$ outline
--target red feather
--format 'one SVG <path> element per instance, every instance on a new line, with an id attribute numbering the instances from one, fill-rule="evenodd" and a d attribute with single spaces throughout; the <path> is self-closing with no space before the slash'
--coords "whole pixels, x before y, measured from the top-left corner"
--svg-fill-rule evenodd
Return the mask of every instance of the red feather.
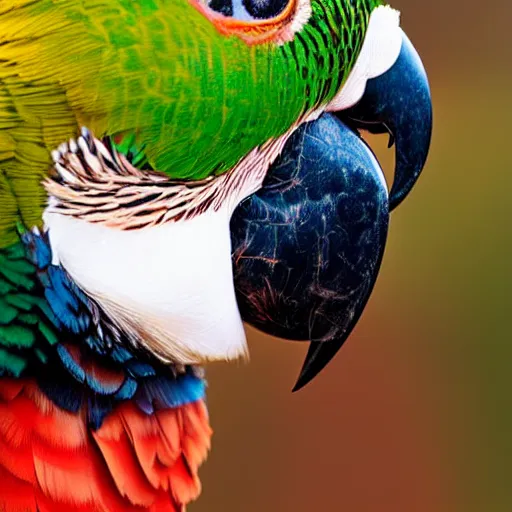
<path id="1" fill-rule="evenodd" d="M 151 415 L 147 415 L 130 402 L 119 405 L 105 420 L 100 429 L 94 432 L 86 428 L 86 410 L 74 414 L 60 409 L 43 394 L 32 380 L 21 381 L 3 378 L 0 382 L 0 512 L 181 512 L 186 504 L 197 497 L 201 489 L 197 471 L 209 451 L 211 434 L 206 407 L 203 401 L 192 403 L 178 408 L 157 411 Z"/>

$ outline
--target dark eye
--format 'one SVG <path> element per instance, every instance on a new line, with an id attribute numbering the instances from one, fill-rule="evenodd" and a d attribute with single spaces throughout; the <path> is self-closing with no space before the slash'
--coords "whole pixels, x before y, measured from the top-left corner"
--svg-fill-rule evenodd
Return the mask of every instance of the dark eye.
<path id="1" fill-rule="evenodd" d="M 295 34 L 302 29 L 309 20 L 312 13 L 311 0 L 189 0 L 206 18 L 210 20 L 220 33 L 227 36 L 237 36 L 249 45 L 268 43 L 283 44 L 293 40 Z"/>
<path id="2" fill-rule="evenodd" d="M 225 16 L 234 18 L 243 21 L 267 20 L 276 17 L 284 11 L 290 2 L 290 0 L 211 0 L 207 3 L 209 8 Z"/>
<path id="3" fill-rule="evenodd" d="M 233 15 L 233 4 L 232 0 L 211 0 L 208 4 L 209 8 L 225 16 L 232 17 Z"/>
<path id="4" fill-rule="evenodd" d="M 257 19 L 266 19 L 277 16 L 279 14 L 284 10 L 289 2 L 286 0 L 241 0 L 247 12 L 252 16 Z"/>

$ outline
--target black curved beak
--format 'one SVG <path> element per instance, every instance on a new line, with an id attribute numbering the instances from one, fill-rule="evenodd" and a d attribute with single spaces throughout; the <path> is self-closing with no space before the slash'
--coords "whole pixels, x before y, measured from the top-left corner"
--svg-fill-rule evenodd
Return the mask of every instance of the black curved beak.
<path id="1" fill-rule="evenodd" d="M 311 342 L 305 361 L 294 390 L 300 389 L 313 379 L 331 360 L 351 333 L 364 310 L 377 278 L 386 242 L 390 209 L 395 208 L 410 192 L 425 164 L 430 144 L 432 125 L 432 107 L 428 82 L 421 60 L 404 33 L 401 53 L 393 67 L 384 74 L 368 82 L 364 96 L 356 106 L 333 115 L 325 114 L 315 121 L 302 126 L 292 135 L 279 158 L 269 171 L 262 188 L 239 205 L 231 219 L 234 279 L 238 305 L 244 321 L 269 334 L 286 339 Z M 375 157 L 357 131 L 362 128 L 375 133 L 389 133 L 396 146 L 395 178 L 389 195 L 382 171 Z"/>
<path id="2" fill-rule="evenodd" d="M 293 135 L 286 145 L 281 156 L 271 169 L 262 189 L 248 198 L 235 210 L 231 222 L 234 279 L 238 305 L 244 321 L 269 334 L 291 340 L 311 340 L 311 345 L 294 391 L 300 389 L 323 369 L 349 336 L 364 309 L 377 277 L 386 241 L 388 222 L 388 195 L 383 174 L 372 152 L 358 134 L 330 115 L 325 115 L 316 121 L 302 126 Z"/>
<path id="3" fill-rule="evenodd" d="M 404 32 L 402 30 L 402 48 L 398 59 L 391 69 L 381 76 L 368 81 L 363 99 L 353 107 L 338 113 L 340 119 L 356 128 L 361 128 L 374 133 L 390 133 L 390 146 L 394 143 L 396 147 L 395 168 L 395 177 L 390 193 L 390 211 L 397 207 L 410 192 L 424 167 L 430 147 L 432 128 L 432 105 L 429 85 L 426 73 L 418 53 Z"/>

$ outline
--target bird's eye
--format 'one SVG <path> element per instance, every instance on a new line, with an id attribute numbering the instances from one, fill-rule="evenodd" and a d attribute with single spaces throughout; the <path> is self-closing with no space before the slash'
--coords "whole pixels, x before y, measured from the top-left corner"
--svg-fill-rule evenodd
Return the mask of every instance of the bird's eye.
<path id="1" fill-rule="evenodd" d="M 234 35 L 239 37 L 249 44 L 255 44 L 269 42 L 282 43 L 293 39 L 293 35 L 306 24 L 311 13 L 311 0 L 190 0 L 194 5 L 210 19 L 220 32 L 226 35 Z"/>
<path id="2" fill-rule="evenodd" d="M 207 3 L 209 8 L 225 16 L 235 18 L 242 21 L 261 20 L 267 20 L 275 17 L 282 13 L 290 2 L 290 0 L 211 0 Z"/>
<path id="3" fill-rule="evenodd" d="M 233 0 L 210 0 L 207 5 L 210 9 L 223 15 L 228 17 L 232 17 L 234 13 L 233 4 Z"/>
<path id="4" fill-rule="evenodd" d="M 266 19 L 274 17 L 283 12 L 289 2 L 288 0 L 241 0 L 244 6 L 248 13 L 256 19 Z"/>

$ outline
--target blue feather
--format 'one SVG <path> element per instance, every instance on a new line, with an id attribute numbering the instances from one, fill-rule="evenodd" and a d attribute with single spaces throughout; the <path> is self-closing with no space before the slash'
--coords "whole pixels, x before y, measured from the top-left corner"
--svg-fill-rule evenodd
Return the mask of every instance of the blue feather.
<path id="1" fill-rule="evenodd" d="M 37 268 L 37 273 L 46 301 L 41 297 L 40 308 L 60 333 L 48 354 L 44 353 L 44 366 L 37 366 L 39 386 L 53 402 L 64 409 L 76 413 L 86 403 L 88 420 L 92 428 L 99 428 L 107 415 L 121 402 L 132 399 L 143 412 L 150 414 L 159 409 L 174 408 L 203 399 L 205 395 L 205 381 L 196 375 L 188 368 L 187 373 L 176 376 L 171 366 L 163 364 L 147 352 L 133 349 L 122 333 L 103 313 L 100 307 L 80 289 L 63 268 L 52 264 L 52 255 L 48 235 L 30 232 L 23 235 L 29 257 Z M 102 382 L 100 375 L 84 370 L 90 366 L 84 362 L 93 363 L 117 373 L 124 372 L 124 379 L 120 385 L 108 380 Z M 79 348 L 78 362 L 65 347 Z"/>
<path id="2" fill-rule="evenodd" d="M 67 349 L 63 345 L 59 344 L 56 348 L 57 352 L 62 362 L 71 375 L 80 383 L 84 383 L 86 378 L 85 372 L 83 368 L 79 365 L 69 353 Z"/>

